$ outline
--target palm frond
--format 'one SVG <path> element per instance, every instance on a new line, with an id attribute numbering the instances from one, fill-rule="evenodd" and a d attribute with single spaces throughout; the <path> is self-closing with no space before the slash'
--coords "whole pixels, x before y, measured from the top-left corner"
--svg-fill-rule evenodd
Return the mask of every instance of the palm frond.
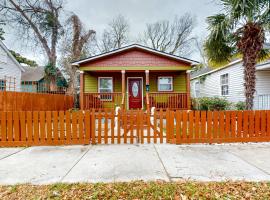
<path id="1" fill-rule="evenodd" d="M 205 43 L 205 48 L 206 54 L 209 59 L 210 62 L 217 63 L 221 63 L 228 62 L 232 56 L 235 52 L 235 48 L 233 47 L 234 37 L 231 33 L 232 28 L 230 19 L 229 19 L 223 14 L 219 14 L 217 15 L 208 17 L 207 20 L 209 26 L 208 28 L 211 32 L 207 39 Z"/>

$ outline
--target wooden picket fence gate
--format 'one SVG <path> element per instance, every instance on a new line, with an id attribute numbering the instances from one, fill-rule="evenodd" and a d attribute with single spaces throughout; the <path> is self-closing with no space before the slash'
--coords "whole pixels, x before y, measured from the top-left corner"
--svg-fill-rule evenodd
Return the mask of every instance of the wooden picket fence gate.
<path id="1" fill-rule="evenodd" d="M 194 143 L 214 143 L 237 142 L 265 142 L 270 141 L 270 111 L 168 111 L 157 111 L 152 115 L 141 110 L 127 111 L 121 111 L 116 115 L 113 110 L 106 110 L 78 111 L 30 111 L 0 112 L 0 146 L 24 146 L 47 145 L 90 144 L 152 143 L 171 143 L 175 144 Z"/>

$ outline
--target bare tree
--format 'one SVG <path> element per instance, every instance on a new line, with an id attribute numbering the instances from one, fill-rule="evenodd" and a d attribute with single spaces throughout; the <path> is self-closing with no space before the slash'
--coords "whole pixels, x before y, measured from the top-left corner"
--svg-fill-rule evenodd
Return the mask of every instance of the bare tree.
<path id="1" fill-rule="evenodd" d="M 69 92 L 74 95 L 76 94 L 77 79 L 77 73 L 76 73 L 78 69 L 76 66 L 72 66 L 70 63 L 75 60 L 81 59 L 82 58 L 89 54 L 89 49 L 88 49 L 95 36 L 95 31 L 90 29 L 91 30 L 85 30 L 84 26 L 77 15 L 73 14 L 67 21 L 65 25 L 65 33 L 62 39 L 60 51 L 61 52 L 61 56 L 60 63 L 69 79 Z"/>
<path id="2" fill-rule="evenodd" d="M 37 44 L 41 46 L 46 53 L 48 60 L 49 64 L 55 67 L 57 57 L 56 53 L 57 47 L 57 43 L 61 34 L 61 24 L 59 20 L 60 14 L 63 9 L 63 0 L 5 0 L 1 0 L 0 5 L 0 14 L 2 18 L 6 24 L 13 25 L 16 34 L 20 34 L 21 38 L 33 42 L 33 38 Z"/>
<path id="3" fill-rule="evenodd" d="M 141 42 L 145 44 L 144 45 L 152 47 L 154 49 L 172 54 L 186 55 L 191 53 L 191 46 L 193 39 L 191 35 L 194 28 L 194 19 L 190 14 L 186 14 L 180 17 L 176 16 L 172 22 L 168 21 L 169 20 L 158 21 L 154 23 L 146 25 L 146 30 L 145 30 L 143 38 Z"/>
<path id="4" fill-rule="evenodd" d="M 114 49 L 119 48 L 128 43 L 129 39 L 129 24 L 127 20 L 124 16 L 120 15 L 118 15 L 109 23 L 107 28 L 104 30 L 99 43 L 98 44 L 98 48 L 100 52 L 107 52 Z"/>

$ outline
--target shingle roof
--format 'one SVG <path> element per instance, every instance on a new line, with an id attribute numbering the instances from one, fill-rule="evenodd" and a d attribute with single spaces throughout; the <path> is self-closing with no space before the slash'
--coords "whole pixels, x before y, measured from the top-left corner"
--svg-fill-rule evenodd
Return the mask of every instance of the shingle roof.
<path id="1" fill-rule="evenodd" d="M 23 73 L 22 74 L 21 80 L 24 81 L 38 81 L 45 77 L 44 67 L 40 67 L 40 66 L 38 67 L 23 67 L 25 68 L 25 72 Z"/>

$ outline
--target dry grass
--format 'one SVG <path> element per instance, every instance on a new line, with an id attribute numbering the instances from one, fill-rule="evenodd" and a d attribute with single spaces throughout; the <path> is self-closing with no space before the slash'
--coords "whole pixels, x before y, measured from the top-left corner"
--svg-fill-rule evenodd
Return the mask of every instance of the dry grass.
<path id="1" fill-rule="evenodd" d="M 6 199 L 10 200 L 17 199 L 148 199 L 195 199 L 270 199 L 270 183 L 262 182 L 258 183 L 250 182 L 211 182 L 207 183 L 186 181 L 187 182 L 145 182 L 137 181 L 139 182 L 123 183 L 113 183 L 105 184 L 101 183 L 97 184 L 62 184 L 62 183 L 50 185 L 27 185 L 5 186 L 0 186 L 0 199 L 4 200 Z"/>

